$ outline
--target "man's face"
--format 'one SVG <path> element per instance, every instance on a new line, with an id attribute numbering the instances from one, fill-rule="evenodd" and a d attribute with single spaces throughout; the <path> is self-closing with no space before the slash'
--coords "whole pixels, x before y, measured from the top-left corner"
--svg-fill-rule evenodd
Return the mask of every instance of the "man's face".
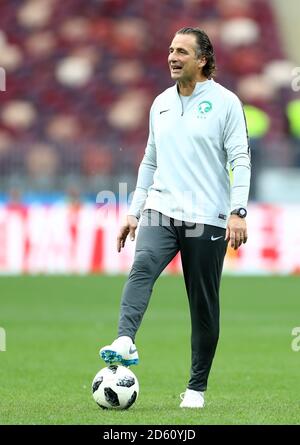
<path id="1" fill-rule="evenodd" d="M 177 34 L 172 41 L 169 50 L 168 62 L 171 74 L 172 79 L 176 81 L 188 81 L 197 80 L 197 78 L 201 77 L 201 69 L 205 64 L 205 59 L 201 58 L 197 58 L 196 49 L 196 37 L 192 34 Z"/>

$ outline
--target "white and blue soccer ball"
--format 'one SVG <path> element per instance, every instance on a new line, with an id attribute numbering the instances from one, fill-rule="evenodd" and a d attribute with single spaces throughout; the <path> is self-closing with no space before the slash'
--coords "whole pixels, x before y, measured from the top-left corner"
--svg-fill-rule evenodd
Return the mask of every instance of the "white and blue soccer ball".
<path id="1" fill-rule="evenodd" d="M 92 394 L 95 401 L 101 409 L 119 409 L 117 410 L 127 409 L 133 405 L 138 398 L 139 390 L 139 383 L 137 378 L 133 372 L 129 368 L 119 365 L 111 365 L 100 370 L 93 379 L 92 386 Z"/>

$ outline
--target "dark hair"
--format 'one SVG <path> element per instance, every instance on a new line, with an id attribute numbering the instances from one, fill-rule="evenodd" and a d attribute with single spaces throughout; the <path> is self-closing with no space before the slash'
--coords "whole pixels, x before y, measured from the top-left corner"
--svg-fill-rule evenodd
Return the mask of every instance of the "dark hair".
<path id="1" fill-rule="evenodd" d="M 204 76 L 211 79 L 215 74 L 216 68 L 215 57 L 213 47 L 207 34 L 199 28 L 185 27 L 177 31 L 176 34 L 190 34 L 195 35 L 197 44 L 196 52 L 197 58 L 204 56 L 206 60 L 206 64 L 202 70 Z"/>

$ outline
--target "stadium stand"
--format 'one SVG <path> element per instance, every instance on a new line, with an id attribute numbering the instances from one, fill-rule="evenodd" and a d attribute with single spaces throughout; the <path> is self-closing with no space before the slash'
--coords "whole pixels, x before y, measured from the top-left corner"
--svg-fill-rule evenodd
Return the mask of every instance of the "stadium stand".
<path id="1" fill-rule="evenodd" d="M 287 93 L 291 64 L 283 53 L 276 21 L 270 1 L 264 0 L 179 0 L 157 2 L 151 0 L 27 0 L 12 0 L 1 3 L 0 28 L 0 64 L 7 72 L 6 92 L 0 92 L 0 170 L 2 191 L 17 184 L 25 190 L 54 191 L 67 188 L 72 183 L 82 183 L 91 194 L 105 186 L 114 187 L 114 178 L 125 178 L 133 188 L 138 165 L 142 157 L 148 132 L 148 111 L 154 97 L 171 84 L 166 61 L 169 42 L 174 32 L 182 26 L 199 26 L 209 34 L 215 47 L 218 70 L 216 80 L 238 93 L 243 102 L 262 117 L 263 131 L 254 136 L 254 149 L 260 152 L 253 160 L 272 165 L 290 166 L 294 161 L 290 145 L 284 141 L 290 127 L 287 123 L 287 114 L 291 122 L 291 98 Z M 299 155 L 297 150 L 297 162 L 299 166 Z"/>

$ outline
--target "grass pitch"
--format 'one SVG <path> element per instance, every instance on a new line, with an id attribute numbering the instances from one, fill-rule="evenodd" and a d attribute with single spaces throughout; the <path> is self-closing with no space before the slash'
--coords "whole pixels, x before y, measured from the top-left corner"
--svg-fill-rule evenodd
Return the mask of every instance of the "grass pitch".
<path id="1" fill-rule="evenodd" d="M 148 309 L 136 340 L 140 358 L 140 365 L 132 368 L 140 382 L 140 395 L 134 406 L 127 411 L 101 411 L 91 397 L 91 384 L 93 377 L 104 364 L 98 357 L 99 347 L 111 342 L 116 336 L 120 296 L 126 277 L 54 277 L 2 277 L 0 293 L 0 326 L 6 330 L 7 352 L 0 352 L 0 424 L 35 424 L 172 425 L 229 424 L 300 424 L 300 352 L 294 352 L 291 347 L 293 327 L 300 326 L 300 279 L 296 277 L 223 277 L 221 289 L 221 335 L 206 394 L 206 406 L 204 410 L 183 410 L 179 408 L 179 394 L 184 391 L 189 377 L 190 359 L 190 331 L 188 306 L 182 277 L 164 276 L 158 280 Z"/>

